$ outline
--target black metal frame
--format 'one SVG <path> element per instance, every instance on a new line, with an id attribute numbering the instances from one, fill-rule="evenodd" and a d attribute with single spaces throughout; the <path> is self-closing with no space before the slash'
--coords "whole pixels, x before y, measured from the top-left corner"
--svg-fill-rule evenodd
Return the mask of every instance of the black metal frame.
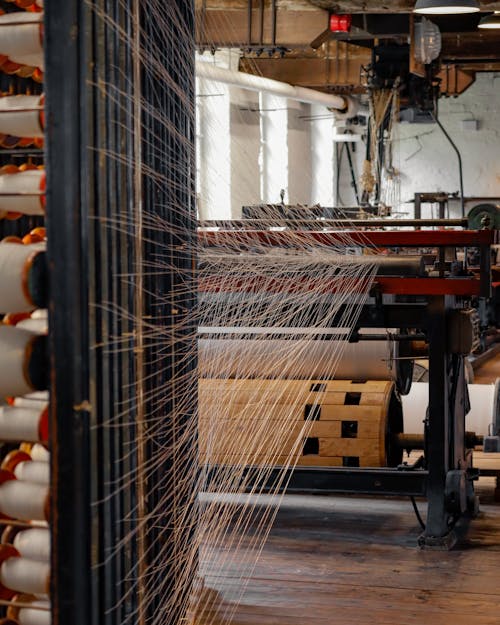
<path id="1" fill-rule="evenodd" d="M 143 622 L 166 606 L 173 582 L 168 572 L 146 567 L 163 546 L 166 534 L 153 523 L 139 530 L 144 507 L 154 511 L 173 470 L 169 461 L 158 467 L 156 476 L 141 477 L 141 463 L 156 452 L 166 440 L 143 443 L 135 423 L 155 421 L 158 405 L 148 392 L 171 383 L 174 376 L 181 385 L 194 377 L 195 362 L 190 341 L 195 342 L 195 330 L 187 323 L 196 290 L 181 301 L 168 297 L 178 284 L 192 280 L 194 219 L 194 10 L 191 2 L 173 0 L 185 28 L 171 30 L 163 40 L 147 12 L 148 0 L 96 0 L 91 4 L 76 0 L 50 0 L 45 9 L 48 244 L 50 275 L 49 325 L 51 382 L 50 423 L 52 487 L 52 567 L 51 590 L 54 625 L 119 625 L 136 618 Z M 171 64 L 165 71 L 178 80 L 192 106 L 184 107 L 167 78 L 162 82 L 141 61 L 134 47 L 139 40 L 146 57 L 148 46 L 164 47 Z M 142 210 L 180 231 L 186 251 L 173 255 L 165 272 L 149 271 L 142 266 L 178 243 L 168 232 L 141 222 Z M 173 317 L 172 303 L 181 306 L 178 358 L 157 340 Z M 161 586 L 157 605 L 142 606 L 142 584 Z M 138 168 L 139 154 L 145 169 L 165 175 L 165 183 L 160 186 Z M 186 137 L 185 150 L 172 150 L 176 130 Z M 184 406 L 186 420 L 194 416 L 196 393 L 191 404 Z M 173 199 L 186 210 L 182 218 L 171 209 Z M 172 127 L 159 124 L 155 110 L 169 118 Z M 173 426 L 166 417 L 163 431 L 166 438 Z M 147 333 L 143 333 L 142 315 L 149 315 Z M 172 611 L 169 622 L 176 623 L 180 616 Z M 142 569 L 137 568 L 139 556 L 144 557 Z M 137 477 L 127 484 L 128 475 Z M 165 517 L 163 531 L 170 521 Z M 181 52 L 185 62 L 178 63 Z"/>
<path id="2" fill-rule="evenodd" d="M 47 141 L 47 204 L 50 209 L 46 223 L 49 241 L 48 252 L 50 271 L 49 335 L 51 378 L 50 430 L 52 487 L 51 494 L 52 560 L 51 593 L 54 623 L 71 623 L 75 625 L 88 625 L 91 621 L 90 533 L 91 515 L 90 510 L 89 401 L 88 273 L 86 254 L 88 214 L 82 197 L 84 190 L 82 170 L 86 161 L 82 145 L 82 114 L 87 110 L 82 101 L 86 82 L 81 37 L 69 33 L 81 33 L 87 10 L 84 4 L 77 1 L 53 0 L 45 15 L 45 74 Z"/>

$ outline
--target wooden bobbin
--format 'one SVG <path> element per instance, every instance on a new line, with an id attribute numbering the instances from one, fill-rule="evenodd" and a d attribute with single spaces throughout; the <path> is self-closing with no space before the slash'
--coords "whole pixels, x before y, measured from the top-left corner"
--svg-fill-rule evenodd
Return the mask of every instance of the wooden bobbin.
<path id="1" fill-rule="evenodd" d="M 199 379 L 199 436 L 201 461 L 213 464 L 237 464 L 276 465 L 292 463 L 308 466 L 379 467 L 398 465 L 402 459 L 401 451 L 390 445 L 392 435 L 403 431 L 402 411 L 400 401 L 392 381 L 353 382 L 348 380 L 255 380 Z M 278 440 L 275 432 L 283 432 Z"/>

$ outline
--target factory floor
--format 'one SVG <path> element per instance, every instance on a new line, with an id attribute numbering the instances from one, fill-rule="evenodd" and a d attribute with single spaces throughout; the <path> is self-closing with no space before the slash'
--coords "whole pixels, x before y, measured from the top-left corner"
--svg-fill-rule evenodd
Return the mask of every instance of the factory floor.
<path id="1" fill-rule="evenodd" d="M 252 538 L 251 530 L 236 550 L 225 548 L 213 551 L 202 550 L 200 568 L 206 609 L 197 617 L 196 625 L 221 625 L 230 622 L 234 625 L 430 625 L 499 625 L 500 619 L 500 504 L 494 501 L 495 478 L 480 478 L 477 490 L 482 504 L 479 517 L 465 524 L 459 544 L 450 552 L 421 550 L 416 546 L 420 529 L 409 499 L 400 499 L 339 496 L 322 497 L 289 495 L 284 499 L 268 539 L 254 566 L 245 565 L 244 548 Z M 475 370 L 475 383 L 493 383 L 500 374 L 500 354 Z M 500 454 L 486 460 L 500 470 Z M 419 501 L 418 506 L 425 520 L 426 501 Z M 478 454 L 478 465 L 483 460 Z"/>
<path id="2" fill-rule="evenodd" d="M 230 622 L 234 625 L 432 625 L 496 625 L 500 622 L 500 585 L 498 581 L 500 566 L 500 506 L 492 500 L 493 480 L 486 478 L 479 489 L 484 500 L 479 518 L 471 521 L 458 547 L 449 552 L 420 550 L 416 545 L 420 529 L 409 500 L 351 497 L 286 496 L 265 546 L 252 571 L 243 565 L 242 546 L 236 551 L 221 549 L 207 557 L 202 551 L 201 573 L 210 603 L 196 621 L 196 625 L 220 625 Z M 418 504 L 425 520 L 425 501 Z"/>

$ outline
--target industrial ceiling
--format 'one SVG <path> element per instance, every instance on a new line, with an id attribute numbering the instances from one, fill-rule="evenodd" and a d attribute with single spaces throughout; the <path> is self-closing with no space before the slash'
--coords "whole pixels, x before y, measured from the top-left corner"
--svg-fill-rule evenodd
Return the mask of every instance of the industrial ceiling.
<path id="1" fill-rule="evenodd" d="M 500 71 L 500 30 L 478 30 L 479 19 L 500 8 L 500 2 L 480 2 L 480 12 L 462 15 L 438 15 L 428 16 L 441 32 L 441 52 L 428 68 L 415 62 L 413 51 L 415 26 L 422 18 L 413 14 L 414 0 L 385 0 L 381 2 L 370 2 L 354 0 L 196 0 L 197 30 L 197 43 L 201 50 L 228 47 L 241 49 L 240 70 L 295 84 L 327 91 L 343 93 L 364 91 L 367 85 L 367 68 L 380 61 L 385 67 L 406 53 L 405 69 L 392 70 L 402 73 L 408 72 L 432 79 L 441 95 L 457 95 L 473 84 L 477 72 Z M 332 30 L 330 19 L 340 16 L 349 15 L 349 27 L 345 30 Z"/>

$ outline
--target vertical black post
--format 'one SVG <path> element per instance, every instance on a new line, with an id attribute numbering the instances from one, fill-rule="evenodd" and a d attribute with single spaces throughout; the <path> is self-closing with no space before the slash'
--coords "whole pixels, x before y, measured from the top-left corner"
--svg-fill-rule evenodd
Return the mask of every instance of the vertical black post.
<path id="1" fill-rule="evenodd" d="M 429 473 L 427 489 L 428 505 L 428 513 L 425 531 L 418 541 L 423 546 L 450 546 L 449 541 L 453 542 L 453 536 L 449 534 L 449 528 L 448 523 L 449 515 L 446 509 L 445 493 L 446 477 L 450 463 L 449 384 L 447 345 L 446 306 L 446 296 L 436 296 L 429 299 L 428 310 L 429 374 L 429 384 L 428 424 L 426 433 L 427 451 L 427 466 Z"/>
<path id="2" fill-rule="evenodd" d="M 47 204 L 48 253 L 50 268 L 49 337 L 51 374 L 50 431 L 52 485 L 51 518 L 53 552 L 52 561 L 52 593 L 53 621 L 55 625 L 90 625 L 90 506 L 88 415 L 88 365 L 87 268 L 84 250 L 86 246 L 86 216 L 82 201 L 81 173 L 82 169 L 81 86 L 82 51 L 80 34 L 84 29 L 85 4 L 79 0 L 50 0 L 45 11 L 45 54 Z"/>

